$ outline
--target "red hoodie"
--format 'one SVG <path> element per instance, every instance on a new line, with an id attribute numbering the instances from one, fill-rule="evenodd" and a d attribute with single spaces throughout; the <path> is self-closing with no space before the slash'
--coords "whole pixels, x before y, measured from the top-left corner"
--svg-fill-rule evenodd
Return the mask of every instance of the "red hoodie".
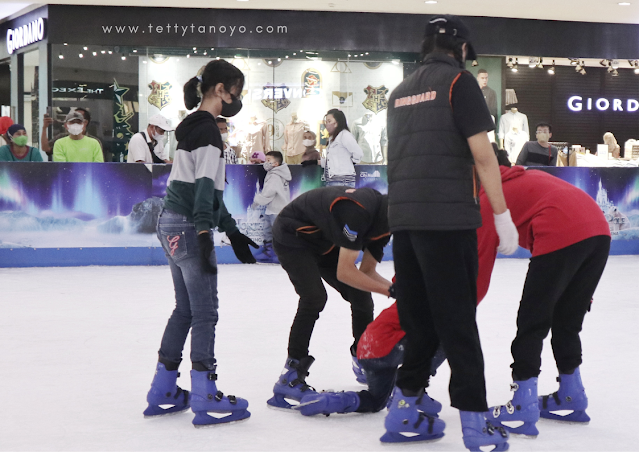
<path id="1" fill-rule="evenodd" d="M 600 208 L 590 196 L 580 189 L 547 173 L 537 170 L 525 170 L 521 165 L 510 168 L 500 165 L 504 195 L 514 223 L 518 229 L 520 245 L 532 252 L 533 257 L 549 253 L 569 246 L 594 236 L 610 236 L 609 226 Z M 381 358 L 387 355 L 405 334 L 400 327 L 396 303 L 385 310 L 369 325 L 359 341 L 357 353 L 359 359 Z M 480 201 L 483 226 L 478 229 L 478 245 L 479 267 L 477 284 L 478 296 L 478 303 L 482 301 L 488 290 L 496 256 L 499 241 L 494 225 L 493 211 L 482 188 L 480 192 Z"/>

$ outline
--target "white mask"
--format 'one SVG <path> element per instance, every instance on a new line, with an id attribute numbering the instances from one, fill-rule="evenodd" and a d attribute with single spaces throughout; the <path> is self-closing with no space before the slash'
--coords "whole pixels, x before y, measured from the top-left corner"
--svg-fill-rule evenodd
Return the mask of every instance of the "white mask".
<path id="1" fill-rule="evenodd" d="M 315 140 L 307 139 L 302 141 L 302 144 L 307 147 L 314 146 L 315 144 Z"/>
<path id="2" fill-rule="evenodd" d="M 83 125 L 81 124 L 69 124 L 67 127 L 69 134 L 72 135 L 76 136 L 82 134 L 83 129 Z"/>
<path id="3" fill-rule="evenodd" d="M 228 133 L 222 133 L 221 136 L 223 142 L 226 142 L 228 139 Z"/>
<path id="4" fill-rule="evenodd" d="M 166 142 L 166 138 L 165 134 L 159 134 L 157 133 L 152 135 L 153 139 L 159 143 L 165 144 Z"/>

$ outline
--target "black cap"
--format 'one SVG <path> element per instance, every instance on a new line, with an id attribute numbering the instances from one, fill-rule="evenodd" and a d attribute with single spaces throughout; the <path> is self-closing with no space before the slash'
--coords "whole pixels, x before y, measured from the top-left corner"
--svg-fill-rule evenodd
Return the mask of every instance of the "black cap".
<path id="1" fill-rule="evenodd" d="M 431 36 L 439 34 L 447 34 L 467 43 L 467 60 L 477 60 L 477 55 L 470 41 L 470 31 L 458 16 L 452 15 L 438 15 L 433 17 L 427 22 L 425 36 Z"/>

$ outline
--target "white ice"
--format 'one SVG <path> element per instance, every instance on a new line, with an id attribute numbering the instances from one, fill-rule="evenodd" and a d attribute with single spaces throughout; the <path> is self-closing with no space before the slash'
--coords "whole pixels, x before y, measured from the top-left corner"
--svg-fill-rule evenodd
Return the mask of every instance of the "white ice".
<path id="1" fill-rule="evenodd" d="M 0 450 L 33 451 L 49 450 L 72 451 L 195 451 L 267 451 L 400 450 L 464 451 L 458 412 L 449 406 L 448 386 L 449 370 L 446 363 L 432 382 L 428 393 L 445 405 L 440 417 L 447 423 L 446 436 L 436 443 L 381 446 L 385 412 L 312 417 L 272 410 L 265 405 L 285 360 L 288 334 L 298 299 L 284 271 L 278 266 L 221 265 L 219 279 L 220 317 L 216 341 L 220 390 L 247 398 L 252 416 L 246 422 L 203 429 L 193 429 L 191 412 L 149 420 L 142 416 L 156 361 L 160 339 L 173 304 L 173 289 L 168 267 L 97 267 L 0 269 Z M 534 440 L 512 437 L 511 451 L 584 451 L 639 450 L 636 433 L 639 314 L 637 304 L 639 256 L 611 257 L 582 332 L 584 355 L 582 375 L 589 398 L 590 425 L 567 425 L 540 420 L 540 436 Z M 497 261 L 490 292 L 477 311 L 486 365 L 488 404 L 503 404 L 510 399 L 510 344 L 515 332 L 515 319 L 528 261 L 510 259 Z M 310 349 L 316 359 L 307 381 L 318 389 L 361 390 L 351 371 L 348 347 L 351 343 L 350 312 L 347 304 L 330 288 L 329 301 L 316 326 Z M 554 360 L 547 340 L 539 383 L 540 395 L 556 391 Z M 188 340 L 179 385 L 190 388 Z M 375 295 L 377 313 L 391 302 Z M 380 271 L 389 278 L 393 272 L 392 263 L 383 263 Z"/>

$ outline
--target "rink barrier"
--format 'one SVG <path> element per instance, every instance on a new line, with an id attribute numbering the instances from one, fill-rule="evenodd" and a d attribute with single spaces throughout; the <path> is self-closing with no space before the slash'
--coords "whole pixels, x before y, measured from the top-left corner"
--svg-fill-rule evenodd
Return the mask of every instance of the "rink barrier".
<path id="1" fill-rule="evenodd" d="M 137 165 L 122 163 L 40 163 L 0 162 L 0 267 L 115 265 L 166 265 L 166 258 L 155 233 L 155 225 L 162 202 L 171 165 Z M 548 172 L 582 189 L 595 199 L 608 215 L 613 236 L 611 255 L 639 254 L 639 187 L 639 168 L 571 168 L 543 168 Z M 228 165 L 224 199 L 228 210 L 237 221 L 239 229 L 258 243 L 262 243 L 262 222 L 260 216 L 265 210 L 250 208 L 254 196 L 261 188 L 265 174 L 261 165 Z M 292 178 L 290 189 L 293 198 L 306 191 L 323 185 L 321 167 L 304 167 L 295 164 L 291 168 Z M 383 193 L 387 192 L 386 165 L 357 165 L 356 170 L 356 186 L 374 188 Z M 225 237 L 216 232 L 214 238 L 218 264 L 239 263 Z M 522 248 L 509 258 L 528 258 L 531 254 Z M 384 260 L 392 260 L 392 245 L 385 248 Z"/>

